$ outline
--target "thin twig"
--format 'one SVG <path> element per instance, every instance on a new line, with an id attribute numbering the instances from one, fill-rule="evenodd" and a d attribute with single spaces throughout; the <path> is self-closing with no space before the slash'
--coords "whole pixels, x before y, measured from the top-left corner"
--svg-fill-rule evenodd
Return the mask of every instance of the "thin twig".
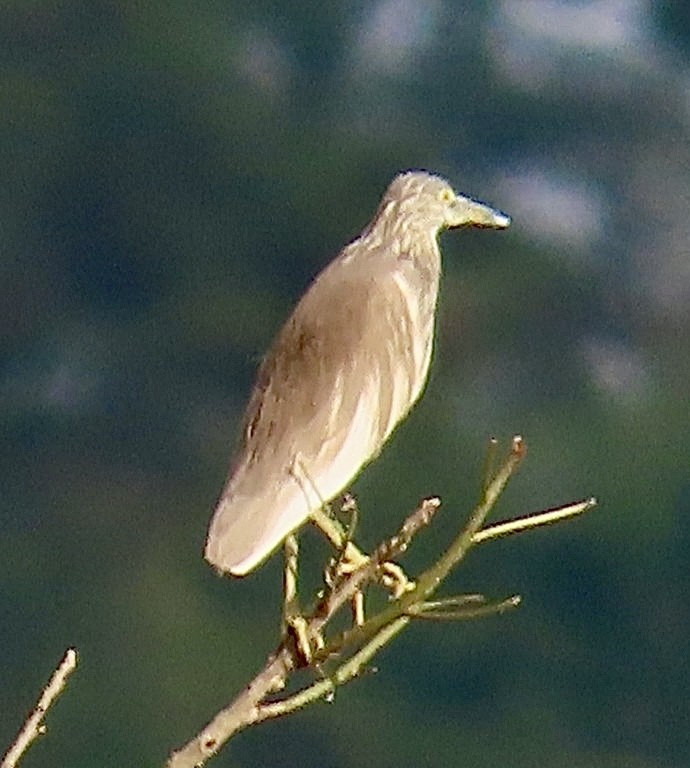
<path id="1" fill-rule="evenodd" d="M 334 693 L 335 689 L 361 674 L 362 670 L 375 655 L 384 646 L 410 622 L 411 616 L 400 616 L 397 620 L 382 628 L 361 648 L 331 674 L 289 697 L 280 701 L 261 705 L 257 721 L 283 716 Z"/>
<path id="2" fill-rule="evenodd" d="M 42 721 L 50 707 L 65 687 L 70 674 L 76 669 L 78 657 L 75 649 L 69 648 L 43 690 L 36 706 L 24 723 L 17 737 L 3 758 L 0 768 L 15 768 L 22 756 L 36 738 L 46 732 L 46 726 Z"/>
<path id="3" fill-rule="evenodd" d="M 513 440 L 511 451 L 484 491 L 480 502 L 475 508 L 466 526 L 436 563 L 420 575 L 413 590 L 404 593 L 400 598 L 369 619 L 361 626 L 356 626 L 346 631 L 333 641 L 317 656 L 317 660 L 325 661 L 335 653 L 342 654 L 349 648 L 360 648 L 366 645 L 382 631 L 392 625 L 396 627 L 392 634 L 399 632 L 407 623 L 398 621 L 401 617 L 409 619 L 414 605 L 424 602 L 435 592 L 451 571 L 466 555 L 469 550 L 474 546 L 473 537 L 483 524 L 486 518 L 495 505 L 508 482 L 526 455 L 525 444 L 517 435 Z M 370 562 L 353 574 L 353 578 L 371 566 Z M 336 593 L 329 598 L 336 604 L 341 596 Z M 433 499 L 434 507 L 437 508 L 440 503 L 439 499 Z M 348 589 L 349 581 L 343 585 L 343 589 Z"/>
<path id="4" fill-rule="evenodd" d="M 414 619 L 437 621 L 464 620 L 484 617 L 503 613 L 520 605 L 522 598 L 518 595 L 514 595 L 496 603 L 488 603 L 483 600 L 480 604 L 467 602 L 458 606 L 456 601 L 452 598 L 444 600 L 426 602 L 413 606 L 409 613 Z M 451 609 L 454 604 L 455 608 Z"/>
<path id="5" fill-rule="evenodd" d="M 477 544 L 500 537 L 523 531 L 535 527 L 553 523 L 571 517 L 579 515 L 597 506 L 597 498 L 591 497 L 585 500 L 538 513 L 533 514 L 487 527 L 476 532 L 473 537 L 473 543 Z"/>
<path id="6" fill-rule="evenodd" d="M 441 503 L 437 496 L 422 501 L 415 511 L 406 518 L 399 532 L 379 545 L 365 563 L 334 589 L 326 594 L 314 612 L 314 617 L 310 623 L 311 628 L 316 632 L 320 631 L 340 608 L 351 600 L 354 594 L 375 578 L 381 563 L 396 557 L 407 549 L 414 535 L 431 522 Z"/>
<path id="7" fill-rule="evenodd" d="M 498 441 L 495 437 L 491 437 L 486 452 L 482 472 L 481 483 L 482 481 L 481 490 L 483 493 L 493 478 L 498 445 Z"/>

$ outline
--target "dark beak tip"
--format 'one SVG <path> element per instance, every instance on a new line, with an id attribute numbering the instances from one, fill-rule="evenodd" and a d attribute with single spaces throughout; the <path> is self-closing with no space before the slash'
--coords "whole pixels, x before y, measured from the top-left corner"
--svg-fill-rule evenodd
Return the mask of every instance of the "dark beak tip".
<path id="1" fill-rule="evenodd" d="M 494 211 L 490 217 L 473 222 L 470 226 L 477 229 L 495 229 L 502 230 L 508 228 L 512 222 L 512 218 L 508 215 L 499 211 Z"/>

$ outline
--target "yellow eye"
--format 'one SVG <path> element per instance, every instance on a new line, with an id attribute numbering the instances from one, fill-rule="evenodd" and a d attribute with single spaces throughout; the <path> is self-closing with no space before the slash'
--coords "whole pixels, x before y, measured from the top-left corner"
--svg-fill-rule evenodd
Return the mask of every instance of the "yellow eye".
<path id="1" fill-rule="evenodd" d="M 454 193 L 450 189 L 446 189 L 441 192 L 440 198 L 442 202 L 449 203 L 453 201 L 455 197 Z"/>

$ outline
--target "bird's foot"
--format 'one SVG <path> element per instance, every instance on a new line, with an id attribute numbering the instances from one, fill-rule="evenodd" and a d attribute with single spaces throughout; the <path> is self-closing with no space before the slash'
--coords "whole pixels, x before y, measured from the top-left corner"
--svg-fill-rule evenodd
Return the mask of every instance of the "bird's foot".
<path id="1" fill-rule="evenodd" d="M 408 577 L 402 567 L 391 561 L 384 561 L 380 567 L 380 583 L 391 592 L 391 599 L 397 599 L 406 593 L 415 589 L 416 583 Z"/>
<path id="2" fill-rule="evenodd" d="M 284 617 L 284 638 L 291 637 L 294 643 L 297 654 L 302 666 L 309 666 L 317 653 L 325 648 L 325 641 L 322 633 L 314 629 L 306 617 L 300 614 L 289 615 Z"/>
<path id="3" fill-rule="evenodd" d="M 370 557 L 364 553 L 352 542 L 348 541 L 337 559 L 332 561 L 324 575 L 327 586 L 331 588 L 339 581 L 346 578 L 370 561 Z M 390 592 L 391 599 L 397 599 L 415 588 L 415 582 L 407 577 L 402 567 L 391 561 L 384 561 L 378 567 L 378 580 L 381 585 Z M 364 622 L 364 594 L 359 590 L 353 597 L 352 604 L 353 620 L 356 625 L 361 626 Z"/>

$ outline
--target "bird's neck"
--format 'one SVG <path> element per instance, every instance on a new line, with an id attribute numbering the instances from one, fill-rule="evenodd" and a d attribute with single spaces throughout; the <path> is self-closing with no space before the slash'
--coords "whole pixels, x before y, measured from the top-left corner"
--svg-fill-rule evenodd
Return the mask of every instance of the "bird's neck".
<path id="1" fill-rule="evenodd" d="M 423 225 L 413 220 L 402 218 L 391 220 L 380 218 L 373 222 L 369 229 L 364 232 L 360 239 L 373 251 L 381 251 L 399 258 L 412 260 L 429 269 L 440 270 L 440 253 L 438 243 L 438 228 Z"/>

